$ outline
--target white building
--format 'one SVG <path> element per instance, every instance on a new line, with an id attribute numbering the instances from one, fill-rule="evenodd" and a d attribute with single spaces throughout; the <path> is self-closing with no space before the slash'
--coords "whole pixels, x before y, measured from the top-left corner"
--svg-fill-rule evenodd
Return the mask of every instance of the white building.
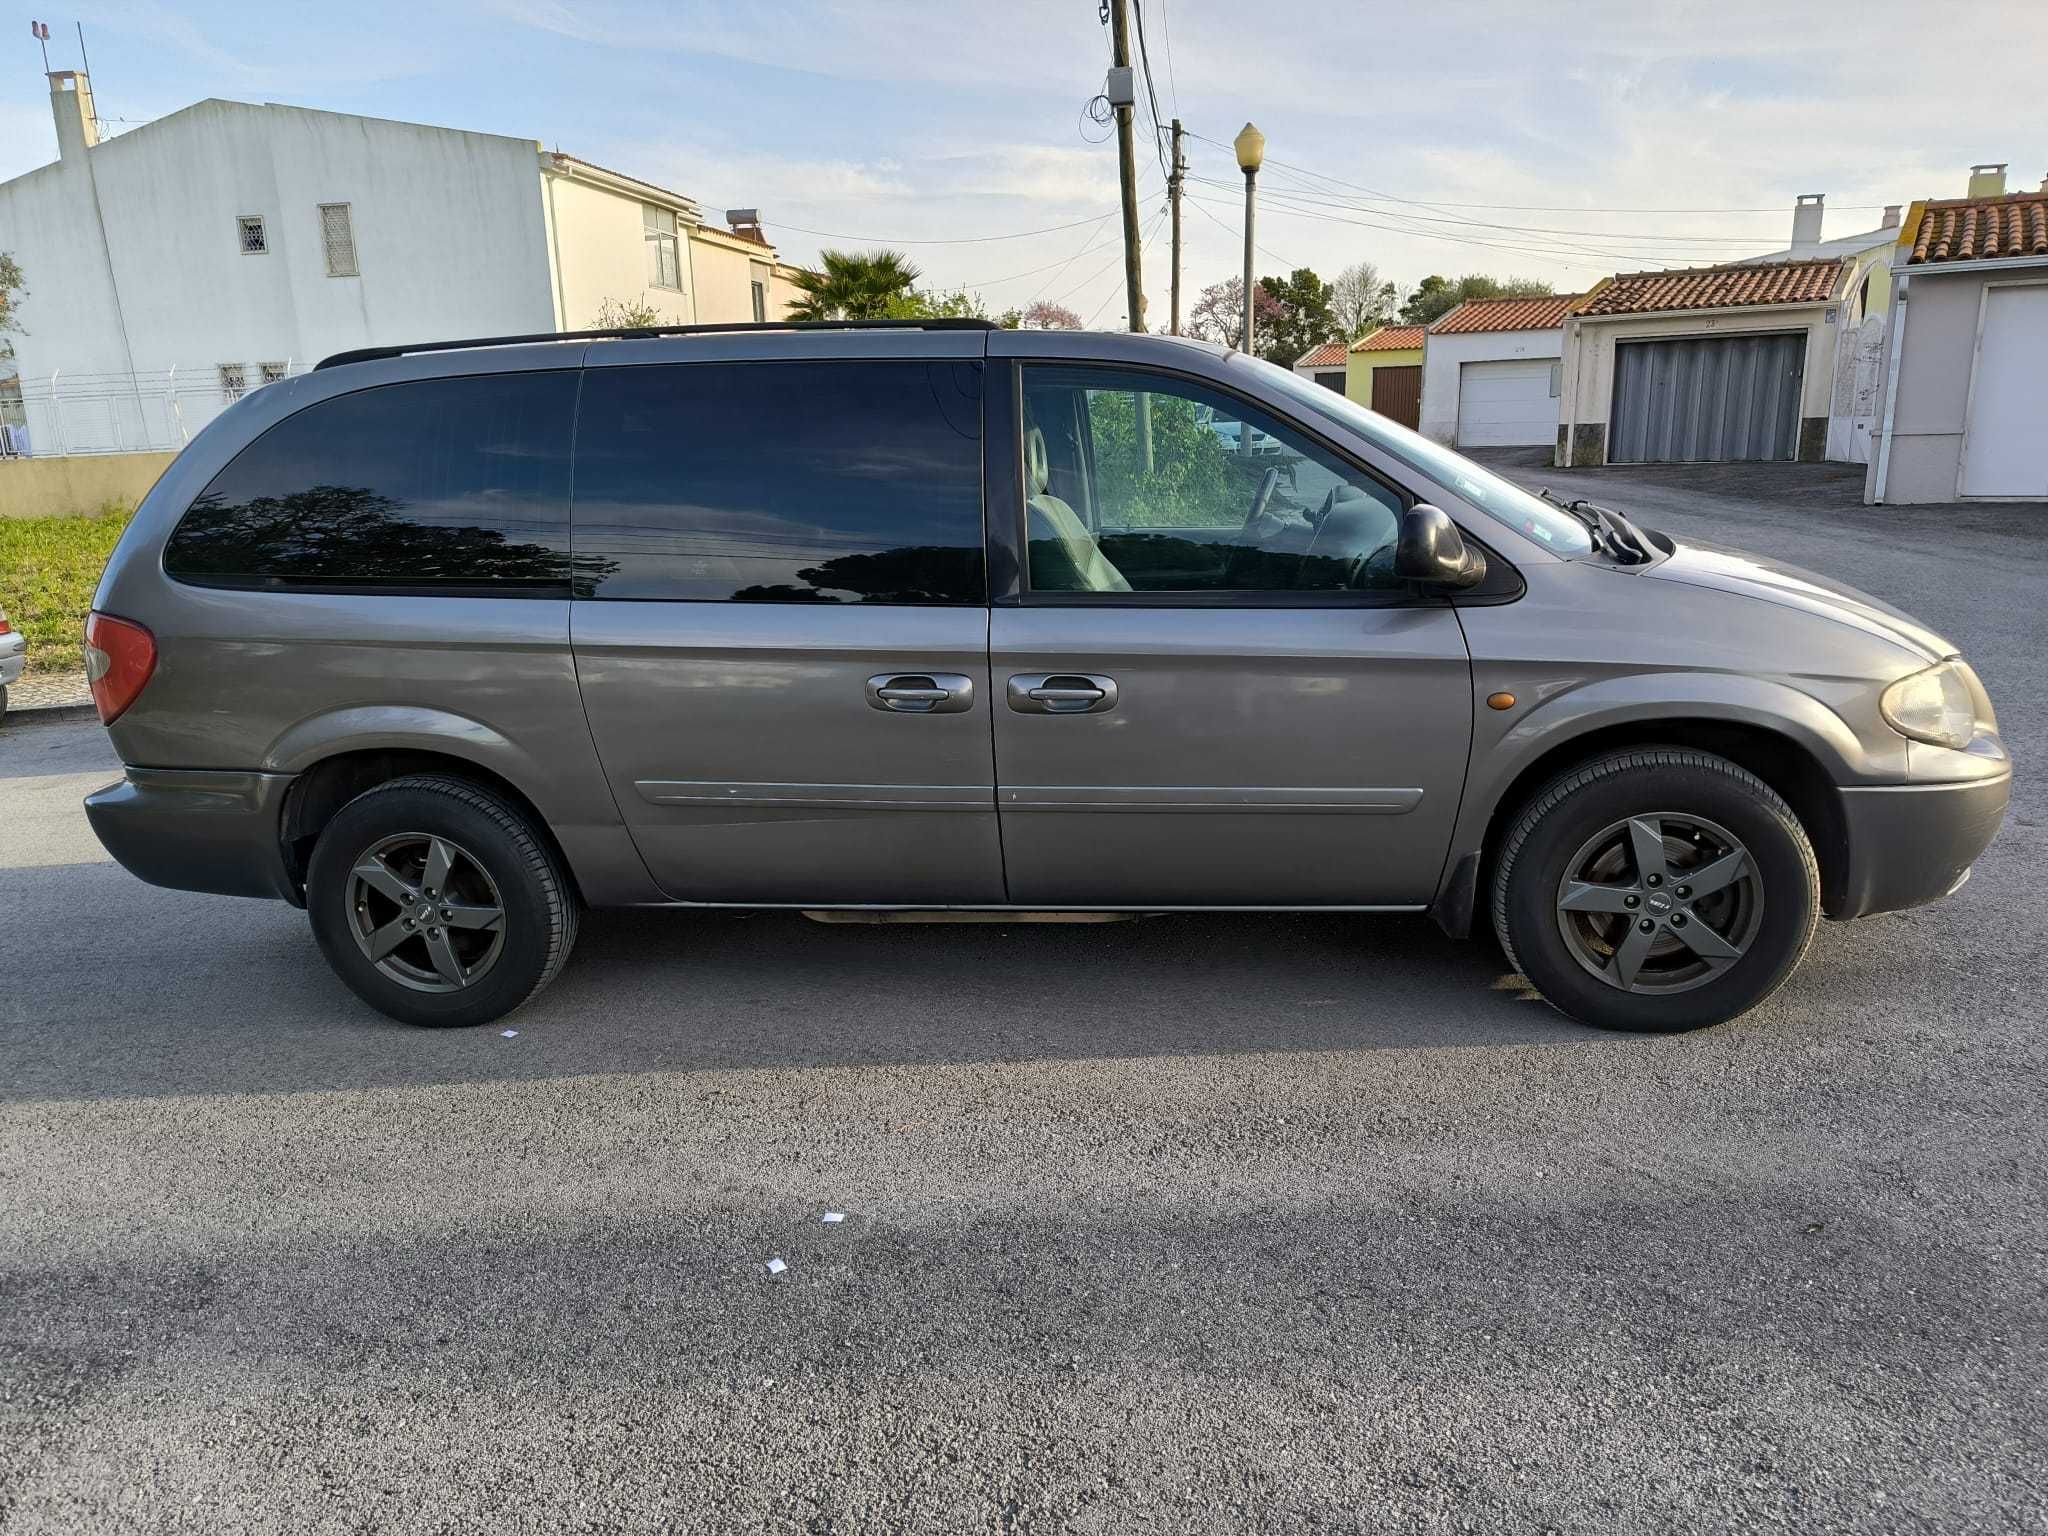
<path id="1" fill-rule="evenodd" d="M 1468 300 L 1435 321 L 1425 333 L 1420 431 L 1437 441 L 1460 448 L 1553 445 L 1558 431 L 1564 319 L 1579 294 Z"/>
<path id="2" fill-rule="evenodd" d="M 0 185 L 0 244 L 22 267 L 26 290 L 14 343 L 30 443 L 37 454 L 177 447 L 233 397 L 343 350 L 424 340 L 590 328 L 606 303 L 650 309 L 669 324 L 778 317 L 793 296 L 792 275 L 752 225 L 743 233 L 707 229 L 693 200 L 519 139 L 270 104 L 208 100 L 101 143 L 86 75 L 67 71 L 50 75 L 60 159 Z"/>

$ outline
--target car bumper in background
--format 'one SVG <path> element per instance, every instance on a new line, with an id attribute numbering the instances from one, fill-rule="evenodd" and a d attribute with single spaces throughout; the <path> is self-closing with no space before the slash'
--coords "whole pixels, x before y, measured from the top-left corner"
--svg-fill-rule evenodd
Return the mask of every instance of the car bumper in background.
<path id="1" fill-rule="evenodd" d="M 0 686 L 10 686 L 20 680 L 25 664 L 26 643 L 24 638 L 18 631 L 0 637 Z"/>
<path id="2" fill-rule="evenodd" d="M 94 833 L 122 867 L 146 882 L 170 888 L 297 901 L 296 887 L 287 870 L 280 841 L 281 805 L 292 776 L 260 773 L 130 768 L 123 779 L 88 796 L 84 805 Z"/>
<path id="3" fill-rule="evenodd" d="M 1909 908 L 1939 899 L 1961 884 L 1998 829 L 2008 803 L 2011 779 L 2008 771 L 1995 777 L 1970 781 L 1842 789 L 1841 799 L 1846 819 L 1847 871 L 1839 906 L 1830 916 L 1848 918 Z"/>

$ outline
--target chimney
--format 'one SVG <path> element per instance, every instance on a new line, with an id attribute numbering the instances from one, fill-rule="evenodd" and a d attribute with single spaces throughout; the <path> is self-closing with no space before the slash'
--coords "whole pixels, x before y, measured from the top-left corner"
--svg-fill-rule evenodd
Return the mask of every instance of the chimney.
<path id="1" fill-rule="evenodd" d="M 1999 197 L 2005 194 L 2006 163 L 1984 163 L 1971 166 L 1966 196 L 1973 199 Z"/>
<path id="2" fill-rule="evenodd" d="M 1798 196 L 1794 210 L 1790 256 L 1795 259 L 1814 255 L 1819 249 L 1824 211 L 1824 194 L 1807 194 Z"/>
<path id="3" fill-rule="evenodd" d="M 1880 228 L 1888 230 L 1897 229 L 1901 222 L 1901 205 L 1885 205 Z"/>
<path id="4" fill-rule="evenodd" d="M 52 108 L 58 140 L 61 162 L 71 162 L 81 159 L 84 153 L 99 142 L 97 133 L 89 77 L 82 71 L 55 71 L 49 73 Z"/>

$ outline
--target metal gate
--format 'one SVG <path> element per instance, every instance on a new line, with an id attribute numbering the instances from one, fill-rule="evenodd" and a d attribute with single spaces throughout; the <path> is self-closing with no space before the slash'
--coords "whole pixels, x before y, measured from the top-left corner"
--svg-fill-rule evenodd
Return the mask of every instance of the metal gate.
<path id="1" fill-rule="evenodd" d="M 1791 460 L 1797 457 L 1800 400 L 1806 337 L 1802 332 L 1617 343 L 1609 462 L 1687 462 L 1741 460 Z"/>

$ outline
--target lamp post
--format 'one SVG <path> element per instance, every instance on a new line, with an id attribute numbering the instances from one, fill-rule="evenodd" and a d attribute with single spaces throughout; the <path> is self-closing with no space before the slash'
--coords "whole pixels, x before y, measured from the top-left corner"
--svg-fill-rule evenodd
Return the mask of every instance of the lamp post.
<path id="1" fill-rule="evenodd" d="M 1253 351 L 1254 306 L 1254 254 L 1255 178 L 1261 165 L 1266 141 L 1264 135 L 1249 121 L 1232 142 L 1237 160 L 1245 178 L 1242 349 L 1248 354 Z"/>

